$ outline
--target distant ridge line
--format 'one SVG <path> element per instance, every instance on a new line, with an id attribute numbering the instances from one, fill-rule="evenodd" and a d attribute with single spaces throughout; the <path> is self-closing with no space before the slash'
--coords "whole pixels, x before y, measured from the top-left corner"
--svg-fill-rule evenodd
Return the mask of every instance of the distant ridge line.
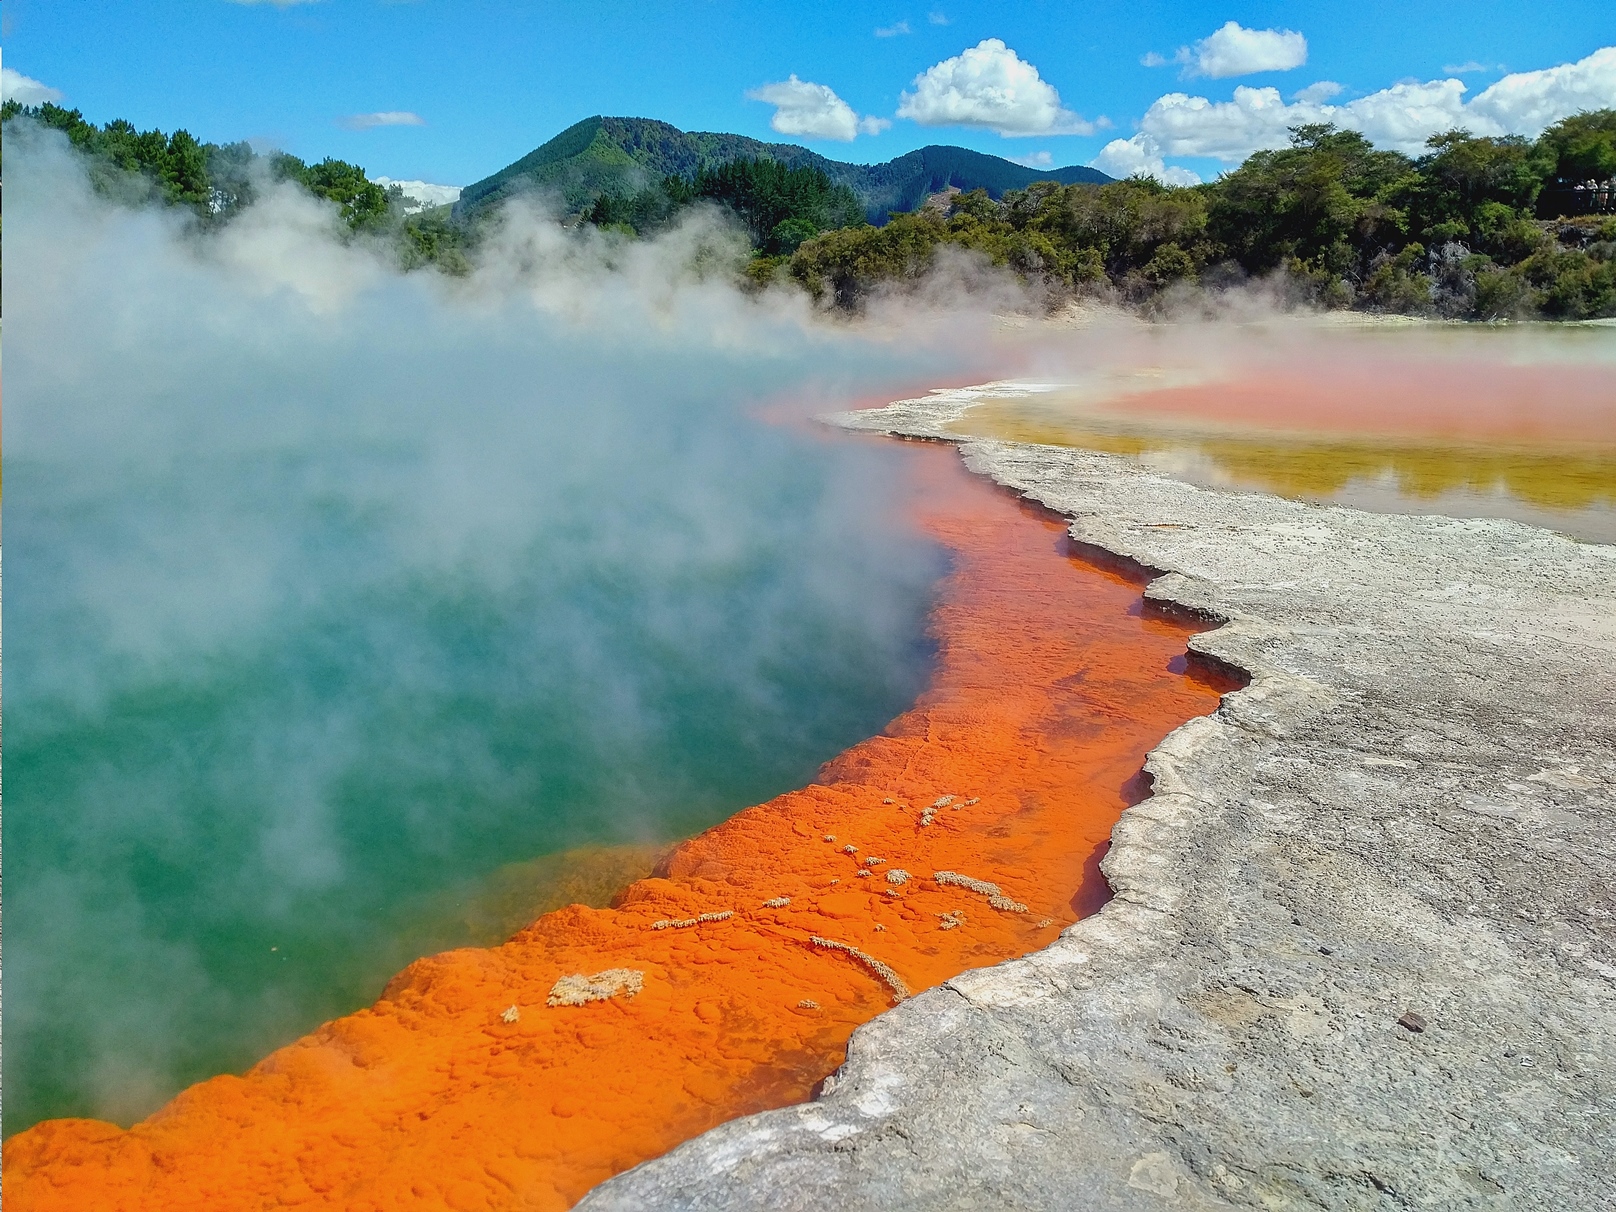
<path id="1" fill-rule="evenodd" d="M 1036 181 L 1103 184 L 1115 179 L 1086 165 L 1043 170 L 1032 169 L 998 157 L 955 146 L 930 145 L 885 162 L 865 165 L 832 160 L 797 144 L 764 142 L 747 136 L 718 132 L 688 132 L 656 119 L 596 116 L 578 122 L 511 164 L 464 189 L 455 212 L 466 216 L 520 193 L 543 188 L 560 194 L 569 210 L 581 211 L 604 193 L 631 193 L 672 174 L 691 178 L 698 170 L 743 158 L 771 158 L 794 167 L 814 166 L 853 190 L 872 223 L 884 222 L 889 211 L 911 211 L 930 195 L 951 186 L 964 190 L 983 188 L 996 199 L 1009 190 L 1022 189 Z"/>

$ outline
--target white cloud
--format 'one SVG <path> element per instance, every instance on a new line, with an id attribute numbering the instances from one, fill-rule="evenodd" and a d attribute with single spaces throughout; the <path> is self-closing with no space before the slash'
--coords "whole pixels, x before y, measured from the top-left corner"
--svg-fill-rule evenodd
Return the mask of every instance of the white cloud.
<path id="1" fill-rule="evenodd" d="M 1183 186 L 1199 184 L 1201 180 L 1197 174 L 1185 168 L 1165 165 L 1161 149 L 1152 136 L 1141 132 L 1128 139 L 1116 139 L 1107 144 L 1090 164 L 1118 179 L 1139 175 L 1151 176 L 1169 185 Z"/>
<path id="2" fill-rule="evenodd" d="M 1292 96 L 1293 100 L 1316 103 L 1326 101 L 1344 91 L 1344 85 L 1324 79 L 1295 92 Z"/>
<path id="3" fill-rule="evenodd" d="M 382 111 L 378 112 L 348 115 L 338 120 L 340 125 L 351 130 L 366 130 L 379 127 L 398 126 L 422 126 L 426 124 L 424 119 L 417 114 L 409 111 Z"/>
<path id="4" fill-rule="evenodd" d="M 933 11 L 928 14 L 928 22 L 933 25 L 940 26 L 945 26 L 951 24 L 951 20 L 944 14 L 938 11 Z"/>
<path id="5" fill-rule="evenodd" d="M 877 28 L 874 32 L 876 37 L 885 38 L 909 34 L 912 32 L 907 20 L 901 20 L 890 26 Z"/>
<path id="6" fill-rule="evenodd" d="M 1007 136 L 1093 133 L 1095 126 L 1063 107 L 1056 89 L 1041 78 L 1036 68 L 1023 60 L 1001 40 L 992 37 L 950 59 L 942 61 L 915 78 L 912 92 L 903 92 L 897 114 L 924 126 L 966 126 L 992 130 Z"/>
<path id="7" fill-rule="evenodd" d="M 1049 151 L 1045 150 L 1031 153 L 1025 156 L 1017 157 L 1009 157 L 1013 162 L 1026 167 L 1037 169 L 1053 167 L 1053 157 Z"/>
<path id="8" fill-rule="evenodd" d="M 1177 63 L 1184 66 L 1183 77 L 1204 76 L 1214 78 L 1225 78 L 1262 72 L 1291 70 L 1306 64 L 1308 51 L 1305 36 L 1297 31 L 1273 29 L 1247 29 L 1232 19 L 1207 37 L 1179 50 L 1171 59 L 1151 50 L 1139 60 L 1143 66 L 1155 68 Z"/>
<path id="9" fill-rule="evenodd" d="M 1164 95 L 1151 105 L 1141 120 L 1142 133 L 1167 154 L 1239 161 L 1256 148 L 1282 146 L 1288 141 L 1287 126 L 1316 119 L 1301 113 L 1319 108 L 1313 103 L 1298 103 L 1287 108 L 1276 88 L 1236 87 L 1232 101 L 1219 103 L 1180 92 Z"/>
<path id="10" fill-rule="evenodd" d="M 1220 78 L 1263 72 L 1292 70 L 1305 64 L 1308 54 L 1306 39 L 1300 32 L 1274 29 L 1257 30 L 1244 28 L 1231 19 L 1212 34 L 1179 52 L 1178 61 L 1186 63 L 1188 74 Z"/>
<path id="11" fill-rule="evenodd" d="M 862 118 L 828 86 L 801 80 L 793 74 L 787 81 L 766 84 L 747 93 L 747 99 L 762 101 L 777 107 L 769 125 L 778 133 L 808 138 L 853 141 L 860 133 L 874 135 L 890 127 L 890 120 L 873 116 Z"/>
<path id="12" fill-rule="evenodd" d="M 1302 91 L 1293 104 L 1286 104 L 1277 89 L 1238 86 L 1227 103 L 1175 92 L 1159 98 L 1141 119 L 1141 133 L 1149 136 L 1165 155 L 1207 157 L 1236 162 L 1259 149 L 1283 147 L 1289 143 L 1289 128 L 1306 123 L 1329 123 L 1359 131 L 1378 145 L 1418 155 L 1429 135 L 1461 127 L 1477 135 L 1538 134 L 1545 126 L 1580 110 L 1616 106 L 1616 47 L 1606 47 L 1578 61 L 1537 71 L 1508 74 L 1466 103 L 1467 86 L 1457 78 L 1399 84 L 1339 105 L 1328 103 L 1318 84 Z"/>
<path id="13" fill-rule="evenodd" d="M 1376 143 L 1412 153 L 1421 151 L 1431 134 L 1466 124 L 1463 96 L 1466 88 L 1460 80 L 1401 83 L 1339 106 L 1319 106 L 1325 115 L 1308 121 L 1336 121 L 1339 125 L 1360 131 Z M 1487 130 L 1475 133 L 1493 134 L 1506 132 Z"/>
<path id="14" fill-rule="evenodd" d="M 8 68 L 0 67 L 0 101 L 15 101 L 24 106 L 36 106 L 46 102 L 55 102 L 63 99 L 63 93 L 39 81 Z"/>
<path id="15" fill-rule="evenodd" d="M 1483 73 L 1489 74 L 1495 71 L 1504 71 L 1504 65 L 1484 64 L 1474 60 L 1456 65 L 1445 65 L 1441 70 L 1448 75 L 1461 75 Z"/>
<path id="16" fill-rule="evenodd" d="M 413 213 L 424 208 L 446 205 L 457 201 L 462 191 L 462 187 L 436 184 L 418 180 L 402 180 L 381 176 L 370 178 L 376 184 L 386 187 L 395 185 L 399 187 L 407 199 L 413 200 L 416 205 L 405 205 L 405 213 Z"/>
<path id="17" fill-rule="evenodd" d="M 1534 135 L 1553 122 L 1581 110 L 1616 106 L 1616 47 L 1606 47 L 1579 61 L 1540 70 L 1507 74 L 1478 95 L 1467 107 L 1469 113 L 1480 119 L 1492 121 L 1502 132 Z"/>

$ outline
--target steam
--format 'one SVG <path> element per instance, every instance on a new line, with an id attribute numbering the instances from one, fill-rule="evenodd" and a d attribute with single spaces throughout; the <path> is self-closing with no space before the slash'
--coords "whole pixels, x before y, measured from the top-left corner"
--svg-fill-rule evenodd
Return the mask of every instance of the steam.
<path id="1" fill-rule="evenodd" d="M 944 248 L 927 279 L 877 296 L 858 325 L 819 319 L 800 291 L 742 295 L 731 283 L 739 236 L 706 211 L 653 241 L 562 229 L 541 210 L 512 209 L 469 279 L 395 272 L 385 250 L 338 238 L 334 213 L 293 189 L 264 183 L 260 201 L 222 230 L 199 236 L 176 212 L 105 204 L 60 138 L 11 124 L 7 288 L 11 579 L 7 1132 L 53 1114 L 141 1117 L 188 1081 L 248 1063 L 326 1017 L 360 1006 L 417 953 L 470 941 L 430 915 L 450 894 L 498 869 L 571 847 L 678 837 L 793 785 L 907 705 L 926 677 L 925 616 L 942 557 L 906 522 L 905 451 L 777 421 L 1007 376 L 1096 387 L 1152 366 L 1204 380 L 1298 359 L 1317 369 L 1362 360 L 1365 346 L 1277 316 L 1291 306 L 1281 280 L 1173 300 L 1154 326 L 1095 306 L 1052 326 L 1030 320 L 1040 301 L 979 259 Z M 1555 363 L 1562 344 L 1518 332 L 1504 340 L 1503 361 Z M 1400 351 L 1453 347 L 1437 326 L 1398 338 Z M 1609 372 L 1609 341 L 1576 357 Z"/>
<path id="2" fill-rule="evenodd" d="M 563 231 L 539 212 L 514 212 L 470 280 L 395 273 L 377 250 L 338 240 L 330 211 L 290 189 L 273 189 L 226 229 L 199 237 L 175 212 L 104 204 L 60 138 L 10 126 L 7 296 L 11 579 L 7 1131 L 52 1114 L 138 1118 L 191 1079 L 244 1065 L 322 1019 L 374 998 L 385 978 L 421 950 L 466 941 L 419 918 L 449 887 L 549 850 L 677 836 L 810 777 L 816 765 L 905 707 L 925 678 L 924 618 L 942 557 L 906 521 L 903 450 L 757 420 L 760 410 L 806 415 L 981 372 L 981 316 L 895 311 L 863 332 L 817 321 L 796 293 L 746 297 L 729 284 L 734 234 L 703 214 L 654 243 Z"/>

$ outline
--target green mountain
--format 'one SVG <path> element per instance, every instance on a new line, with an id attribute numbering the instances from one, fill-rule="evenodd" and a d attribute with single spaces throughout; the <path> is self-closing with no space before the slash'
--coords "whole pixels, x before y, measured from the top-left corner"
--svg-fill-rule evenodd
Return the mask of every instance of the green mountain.
<path id="1" fill-rule="evenodd" d="M 994 198 L 1037 181 L 1103 184 L 1113 179 L 1093 168 L 1077 166 L 1037 171 L 994 156 L 952 146 L 929 146 L 880 164 L 864 165 L 833 161 L 799 145 L 767 143 L 735 134 L 682 131 L 664 122 L 647 119 L 596 117 L 579 122 L 512 164 L 463 190 L 456 212 L 467 216 L 516 194 L 536 189 L 559 192 L 569 210 L 582 211 L 602 194 L 630 194 L 669 175 L 692 178 L 697 171 L 744 158 L 771 158 L 792 167 L 813 166 L 854 191 L 871 222 L 883 223 L 889 211 L 911 211 L 929 195 L 950 186 L 965 190 L 983 188 Z"/>

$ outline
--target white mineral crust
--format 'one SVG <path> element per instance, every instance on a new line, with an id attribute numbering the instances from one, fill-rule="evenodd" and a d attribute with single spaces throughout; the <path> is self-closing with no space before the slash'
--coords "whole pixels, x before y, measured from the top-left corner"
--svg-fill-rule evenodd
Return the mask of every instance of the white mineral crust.
<path id="1" fill-rule="evenodd" d="M 1146 598 L 1225 622 L 1190 641 L 1191 650 L 1250 673 L 1252 685 L 1169 735 L 1148 759 L 1155 795 L 1124 813 L 1103 866 L 1116 898 L 1040 953 L 960 976 L 885 1013 L 854 1034 L 846 1063 L 815 1102 L 727 1123 L 598 1187 L 578 1209 L 810 1210 L 1332 1208 L 1616 1208 L 1616 547 L 1583 544 L 1513 522 L 1382 515 L 1189 486 L 1110 455 L 969 439 L 960 448 L 969 467 L 1069 517 L 1076 542 L 1160 571 Z M 937 439 L 966 406 L 999 387 L 949 392 L 835 419 L 849 427 Z M 1411 1011 L 1426 1022 L 1419 1033 L 1398 1024 Z"/>

